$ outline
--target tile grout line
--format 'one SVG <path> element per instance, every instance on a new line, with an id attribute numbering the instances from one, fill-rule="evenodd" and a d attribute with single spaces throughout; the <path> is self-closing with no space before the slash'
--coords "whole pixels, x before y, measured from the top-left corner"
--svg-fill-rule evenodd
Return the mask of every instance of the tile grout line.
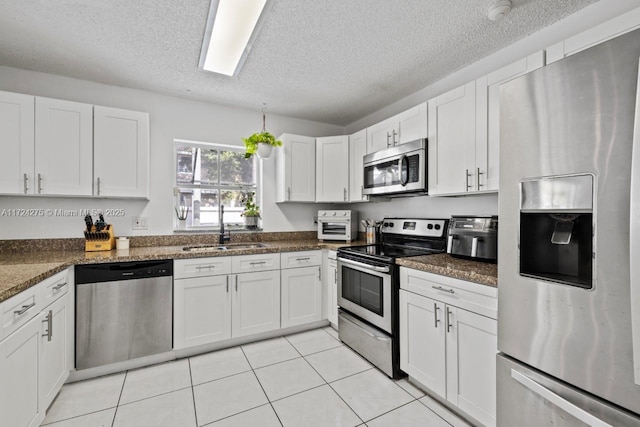
<path id="1" fill-rule="evenodd" d="M 192 375 L 191 365 L 190 362 L 191 358 L 189 356 L 187 359 L 188 362 L 190 379 L 192 395 L 194 412 L 196 427 L 198 426 L 198 420 L 196 404 L 195 393 Z"/>
<path id="2" fill-rule="evenodd" d="M 124 387 L 126 383 L 126 379 L 128 374 L 128 370 L 127 370 L 124 377 L 123 382 L 116 406 L 116 407 L 111 425 L 111 427 L 115 427 L 115 421 L 120 403 L 121 398 L 123 393 Z"/>
<path id="3" fill-rule="evenodd" d="M 414 399 L 397 407 L 385 412 L 370 419 L 364 422 L 366 423 L 374 420 L 392 412 L 410 404 L 417 401 L 419 399 L 414 398 Z"/>
<path id="4" fill-rule="evenodd" d="M 51 426 L 55 424 L 64 422 L 89 415 L 90 415 L 116 408 L 116 406 L 112 406 L 114 407 L 110 407 L 93 411 L 82 414 L 75 415 L 68 418 L 53 421 L 46 424 L 41 424 L 40 427 L 46 427 Z"/>
<path id="5" fill-rule="evenodd" d="M 255 371 L 256 370 L 252 367 L 251 371 L 256 379 L 262 390 L 272 410 L 276 416 L 281 426 L 284 427 L 284 426 L 278 414 L 273 406 L 272 402 L 261 383 Z M 251 367 L 251 365 L 245 353 L 243 348 L 241 346 L 241 350 L 245 358 L 249 364 Z"/>

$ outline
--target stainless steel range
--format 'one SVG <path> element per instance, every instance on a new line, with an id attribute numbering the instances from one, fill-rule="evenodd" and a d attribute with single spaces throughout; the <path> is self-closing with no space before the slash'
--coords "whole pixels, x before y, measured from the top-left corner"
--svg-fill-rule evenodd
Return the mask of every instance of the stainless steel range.
<path id="1" fill-rule="evenodd" d="M 398 312 L 399 290 L 399 274 L 395 262 L 397 258 L 441 253 L 446 250 L 446 232 L 448 224 L 448 219 L 415 219 L 387 218 L 382 221 L 381 244 L 338 248 L 338 298 L 339 314 L 338 319 L 340 339 L 393 379 L 402 376 L 399 365 L 399 316 Z"/>

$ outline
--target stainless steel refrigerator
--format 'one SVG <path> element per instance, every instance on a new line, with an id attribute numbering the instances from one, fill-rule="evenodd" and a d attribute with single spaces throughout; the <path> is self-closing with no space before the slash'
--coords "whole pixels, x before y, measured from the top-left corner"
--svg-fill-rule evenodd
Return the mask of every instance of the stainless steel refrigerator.
<path id="1" fill-rule="evenodd" d="M 501 116 L 498 291 L 499 297 L 497 377 L 498 396 L 497 421 L 499 426 L 576 426 L 589 425 L 640 426 L 640 111 L 638 97 L 638 73 L 640 57 L 640 31 L 635 31 L 591 48 L 505 84 L 501 89 Z"/>

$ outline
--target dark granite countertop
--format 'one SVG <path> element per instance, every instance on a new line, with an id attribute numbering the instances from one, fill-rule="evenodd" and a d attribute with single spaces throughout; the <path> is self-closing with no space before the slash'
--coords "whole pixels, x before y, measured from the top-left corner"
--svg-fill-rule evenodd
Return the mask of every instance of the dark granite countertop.
<path id="1" fill-rule="evenodd" d="M 477 283 L 493 287 L 497 287 L 497 265 L 493 264 L 463 259 L 453 257 L 447 254 L 432 255 L 402 258 L 397 260 L 396 264 L 414 269 Z"/>

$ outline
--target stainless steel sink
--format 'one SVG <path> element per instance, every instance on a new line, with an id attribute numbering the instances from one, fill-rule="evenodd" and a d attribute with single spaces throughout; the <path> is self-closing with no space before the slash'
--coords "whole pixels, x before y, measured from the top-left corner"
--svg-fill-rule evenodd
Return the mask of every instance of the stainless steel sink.
<path id="1" fill-rule="evenodd" d="M 253 243 L 249 244 L 239 243 L 234 244 L 218 245 L 203 245 L 187 246 L 183 247 L 183 251 L 194 252 L 219 251 L 234 250 L 263 248 L 267 245 L 260 243 Z"/>

